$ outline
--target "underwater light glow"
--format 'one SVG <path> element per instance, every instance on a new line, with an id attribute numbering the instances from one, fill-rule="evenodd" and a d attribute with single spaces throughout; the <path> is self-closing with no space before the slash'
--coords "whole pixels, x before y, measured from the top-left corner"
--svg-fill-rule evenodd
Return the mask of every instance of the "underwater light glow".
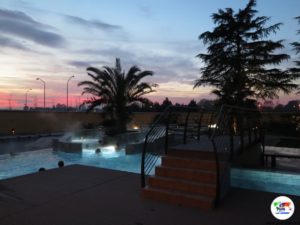
<path id="1" fill-rule="evenodd" d="M 207 126 L 210 128 L 217 128 L 217 124 L 212 124 Z"/>
<path id="2" fill-rule="evenodd" d="M 101 154 L 103 157 L 108 158 L 114 158 L 119 156 L 118 150 L 117 152 L 116 150 L 116 146 L 112 145 L 111 146 L 107 146 L 103 147 L 100 148 Z"/>
<path id="3" fill-rule="evenodd" d="M 138 130 L 139 128 L 139 126 L 135 125 L 132 127 L 134 130 Z"/>
<path id="4" fill-rule="evenodd" d="M 100 154 L 103 158 L 116 158 L 120 156 L 121 155 L 119 151 L 116 150 L 116 146 L 110 145 L 112 146 L 106 146 L 100 147 L 96 149 L 87 148 L 83 148 L 82 150 L 82 154 L 85 156 L 91 156 L 98 155 L 99 153 L 97 150 L 97 149 L 101 149 L 100 150 Z"/>
<path id="5" fill-rule="evenodd" d="M 112 153 L 116 151 L 116 147 L 113 145 L 109 146 L 101 147 L 101 152 L 104 153 Z"/>

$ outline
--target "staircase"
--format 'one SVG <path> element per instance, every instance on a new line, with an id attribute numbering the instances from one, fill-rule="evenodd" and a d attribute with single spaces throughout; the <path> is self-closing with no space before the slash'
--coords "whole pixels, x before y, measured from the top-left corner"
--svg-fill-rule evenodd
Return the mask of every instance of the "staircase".
<path id="1" fill-rule="evenodd" d="M 227 105 L 223 105 L 218 113 L 213 112 L 209 112 L 203 109 L 184 107 L 171 106 L 165 109 L 165 110 L 152 125 L 145 137 L 145 140 L 142 152 L 141 167 L 141 180 L 142 194 L 144 198 L 176 204 L 189 207 L 195 207 L 203 209 L 213 209 L 221 199 L 222 200 L 230 188 L 230 165 L 232 160 L 236 155 L 241 153 L 253 144 L 262 139 L 262 126 L 260 120 L 260 112 L 256 110 Z M 157 166 L 156 162 L 161 156 L 162 160 L 161 165 Z M 153 170 L 155 166 L 155 175 L 151 175 Z M 261 136 L 257 139 L 257 133 Z M 202 143 L 200 146 L 196 143 Z M 247 137 L 249 141 L 245 141 Z"/>
<path id="2" fill-rule="evenodd" d="M 203 209 L 213 209 L 215 204 L 216 196 L 216 168 L 215 161 L 207 155 L 207 159 L 204 160 L 198 156 L 200 152 L 177 150 L 169 151 L 167 156 L 162 156 L 162 165 L 155 167 L 155 175 L 148 178 L 148 185 L 142 189 L 142 194 L 145 198 L 190 207 L 195 207 Z"/>

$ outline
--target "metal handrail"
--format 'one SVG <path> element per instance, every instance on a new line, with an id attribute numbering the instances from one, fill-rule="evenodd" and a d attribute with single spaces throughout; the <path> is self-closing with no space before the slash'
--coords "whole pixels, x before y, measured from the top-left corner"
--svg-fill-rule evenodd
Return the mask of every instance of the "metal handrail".
<path id="1" fill-rule="evenodd" d="M 263 141 L 263 132 L 261 132 L 260 113 L 258 110 L 228 105 L 222 105 L 218 114 L 213 113 L 208 119 L 207 123 L 211 125 L 213 123 L 217 125 L 214 129 L 210 126 L 209 136 L 212 143 L 216 172 L 216 205 L 220 199 L 222 184 L 225 173 L 222 173 L 223 164 L 221 164 L 224 160 L 229 164 L 234 157 L 234 155 L 242 151 L 235 151 L 239 148 L 242 150 L 248 145 L 248 146 L 260 140 Z M 145 141 L 143 147 L 141 167 L 141 186 L 145 188 L 146 182 L 146 178 L 151 172 L 160 156 L 167 153 L 169 146 L 171 134 L 180 135 L 184 144 L 188 141 L 188 132 L 193 131 L 196 123 L 197 136 L 193 135 L 194 140 L 200 140 L 200 133 L 203 122 L 203 114 L 208 111 L 206 110 L 187 107 L 169 106 L 160 115 L 157 120 L 153 123 L 145 137 Z M 193 110 L 198 113 L 200 113 L 196 120 L 197 122 L 193 119 L 195 115 L 191 116 Z M 175 130 L 171 130 L 174 123 L 173 115 L 179 116 L 175 118 Z M 255 131 L 260 137 L 258 138 L 251 138 Z M 161 146 L 157 147 L 158 146 L 153 147 L 154 143 L 160 141 Z M 236 137 L 238 137 L 239 143 L 235 143 Z M 245 132 L 245 128 L 249 128 L 249 132 Z M 181 121 L 179 127 L 177 126 L 179 121 Z M 226 153 L 224 156 L 220 153 Z M 190 118 L 194 121 L 191 123 Z M 257 127 L 260 129 L 258 133 Z M 227 145 L 227 149 L 223 147 Z M 181 119 L 184 118 L 184 123 Z M 181 113 L 188 113 L 186 115 Z M 192 124 L 194 126 L 188 126 Z"/>
<path id="2" fill-rule="evenodd" d="M 191 110 L 189 109 L 188 108 L 187 117 L 186 115 L 184 130 L 183 143 L 186 144 L 187 132 L 188 122 Z"/>
<path id="3" fill-rule="evenodd" d="M 245 108 L 241 107 L 226 105 L 222 105 L 219 112 L 217 119 L 216 127 L 212 133 L 210 139 L 212 143 L 213 147 L 216 169 L 216 205 L 220 197 L 220 194 L 222 178 L 220 162 L 220 156 L 221 152 L 217 145 L 217 142 L 224 142 L 224 138 L 229 134 L 229 139 L 227 143 L 228 148 L 224 148 L 226 145 L 226 143 L 218 143 L 226 152 L 229 155 L 225 161 L 230 162 L 234 156 L 236 152 L 242 152 L 240 151 L 235 151 L 234 136 L 239 135 L 240 137 L 240 147 L 242 151 L 244 147 L 244 134 L 245 136 L 244 127 L 244 120 L 245 118 L 248 126 L 249 124 L 250 132 L 252 132 L 251 128 L 251 119 L 255 118 L 256 120 L 256 115 L 260 116 L 260 112 L 258 110 Z M 248 146 L 258 141 L 263 141 L 262 132 L 259 132 L 260 138 L 255 140 L 250 137 L 248 139 Z M 255 117 L 245 116 L 245 113 L 249 113 L 255 116 Z M 260 126 L 259 129 L 262 130 L 261 124 L 256 124 L 255 129 L 257 128 L 256 126 Z M 244 116 L 240 119 L 239 115 Z M 238 123 L 236 125 L 234 128 L 234 123 Z M 218 134 L 221 134 L 221 137 L 218 137 Z"/>
<path id="4" fill-rule="evenodd" d="M 171 107 L 172 106 L 168 106 L 160 115 L 157 119 L 152 125 L 146 135 L 143 147 L 141 162 L 141 186 L 144 187 L 145 185 L 145 177 L 147 173 L 151 171 L 150 165 L 155 164 L 157 159 L 155 161 L 155 155 L 154 153 L 150 159 L 151 160 L 150 162 L 151 164 L 146 165 L 146 153 L 147 146 L 149 142 L 149 137 L 153 132 L 154 130 L 161 121 L 169 111 Z M 155 136 L 152 137 L 151 141 L 155 141 Z M 157 134 L 156 137 L 158 136 Z M 149 158 L 148 161 L 149 163 Z"/>
<path id="5" fill-rule="evenodd" d="M 183 106 L 169 106 L 163 111 L 154 123 L 153 123 L 145 137 L 141 159 L 141 186 L 145 188 L 146 182 L 146 178 L 150 173 L 155 165 L 158 159 L 162 154 L 166 154 L 169 147 L 170 142 L 169 137 L 172 132 L 170 125 L 174 122 L 170 120 L 175 113 L 186 113 L 183 132 L 179 132 L 182 137 L 182 142 L 185 143 L 187 142 L 187 136 L 190 116 L 192 111 L 199 113 L 200 109 L 200 120 L 197 125 L 198 125 L 196 140 L 200 140 L 200 135 L 203 115 L 206 110 L 198 108 L 189 107 Z M 164 146 L 159 146 L 163 149 L 161 150 L 156 145 L 155 149 L 148 150 L 150 144 L 154 144 L 153 145 L 161 139 L 161 141 L 164 137 Z"/>
<path id="6" fill-rule="evenodd" d="M 201 128 L 202 120 L 204 112 L 202 109 L 199 117 L 199 118 L 197 130 L 197 140 L 200 141 L 200 136 Z"/>

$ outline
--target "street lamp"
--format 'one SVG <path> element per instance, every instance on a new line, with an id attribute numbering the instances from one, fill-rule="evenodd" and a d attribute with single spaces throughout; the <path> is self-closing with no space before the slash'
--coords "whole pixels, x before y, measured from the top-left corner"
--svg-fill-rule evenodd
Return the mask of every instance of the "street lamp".
<path id="1" fill-rule="evenodd" d="M 27 100 L 28 92 L 33 89 L 30 89 L 32 88 L 28 89 L 27 88 L 25 95 L 25 107 L 27 110 Z"/>
<path id="2" fill-rule="evenodd" d="M 74 74 L 72 77 L 71 75 L 67 81 L 67 105 L 66 103 L 67 110 L 68 112 L 68 84 L 71 79 L 75 77 Z"/>
<path id="3" fill-rule="evenodd" d="M 46 82 L 40 78 L 36 78 L 36 80 L 39 80 L 43 83 L 44 87 L 44 110 L 45 108 L 45 92 L 46 86 Z"/>

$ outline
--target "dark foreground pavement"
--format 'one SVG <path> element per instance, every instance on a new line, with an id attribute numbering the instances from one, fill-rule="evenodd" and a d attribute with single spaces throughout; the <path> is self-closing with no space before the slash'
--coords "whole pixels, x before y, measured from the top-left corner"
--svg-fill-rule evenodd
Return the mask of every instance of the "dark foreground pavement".
<path id="1" fill-rule="evenodd" d="M 220 225 L 228 224 L 232 225 L 279 224 L 300 224 L 300 197 L 290 196 L 295 204 L 296 210 L 292 218 L 284 222 L 274 219 L 270 212 L 270 205 L 272 201 L 278 194 L 238 189 L 233 189 L 219 207 L 211 212 L 192 208 L 187 208 L 143 199 L 140 195 L 139 175 L 135 174 L 91 167 L 75 165 L 62 168 L 50 170 L 43 172 L 0 181 L 0 224 L 7 225 L 161 225 L 211 225 L 215 224 Z"/>

